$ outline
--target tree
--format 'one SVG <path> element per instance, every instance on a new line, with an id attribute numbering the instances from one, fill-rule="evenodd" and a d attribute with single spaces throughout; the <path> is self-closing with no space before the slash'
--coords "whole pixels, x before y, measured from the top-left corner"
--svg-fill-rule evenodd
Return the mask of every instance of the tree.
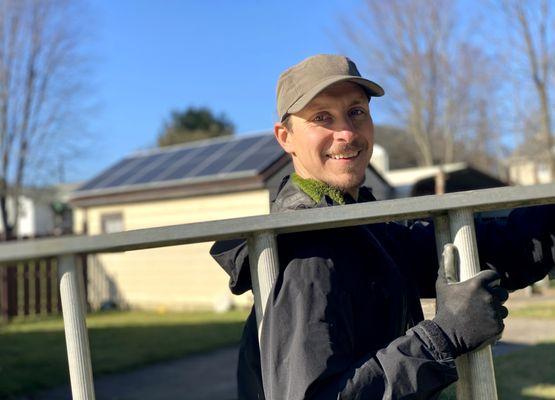
<path id="1" fill-rule="evenodd" d="M 61 150 L 72 141 L 62 136 L 75 121 L 76 110 L 81 92 L 83 76 L 80 69 L 82 60 L 78 48 L 79 35 L 72 0 L 0 0 L 0 202 L 0 211 L 5 237 L 11 239 L 16 237 L 19 215 L 18 199 L 23 185 L 32 174 L 28 166 L 43 164 L 49 157 L 58 158 Z"/>
<path id="2" fill-rule="evenodd" d="M 388 104 L 392 113 L 402 126 L 413 138 L 419 165 L 424 166 L 459 161 L 467 155 L 480 150 L 475 146 L 478 137 L 483 141 L 488 134 L 488 140 L 497 138 L 495 120 L 483 122 L 491 114 L 479 111 L 484 107 L 489 108 L 496 99 L 495 81 L 497 77 L 490 59 L 477 45 L 464 38 L 461 21 L 457 16 L 454 2 L 439 0 L 422 1 L 418 0 L 365 0 L 366 12 L 361 13 L 360 23 L 345 21 L 344 27 L 347 39 L 361 56 L 366 67 L 371 70 L 371 76 L 383 84 L 391 99 Z"/>
<path id="3" fill-rule="evenodd" d="M 233 123 L 229 121 L 225 115 L 215 116 L 210 109 L 202 107 L 200 108 L 190 107 L 182 112 L 176 111 L 172 112 L 169 121 L 165 123 L 158 137 L 158 145 L 162 147 L 203 139 L 221 136 L 232 135 L 235 129 Z"/>
<path id="4" fill-rule="evenodd" d="M 555 180 L 555 156 L 553 152 L 553 108 L 551 102 L 551 94 L 555 80 L 555 12 L 550 8 L 551 2 L 547 0 L 500 0 L 502 8 L 508 21 L 508 26 L 516 40 L 511 43 L 511 48 L 515 55 L 512 59 L 517 63 L 516 70 L 525 72 L 526 78 L 532 85 L 536 95 L 534 99 L 538 109 L 539 135 L 543 144 L 543 152 L 548 163 L 551 174 L 551 181 Z M 525 91 L 519 79 L 518 88 L 519 93 Z"/>

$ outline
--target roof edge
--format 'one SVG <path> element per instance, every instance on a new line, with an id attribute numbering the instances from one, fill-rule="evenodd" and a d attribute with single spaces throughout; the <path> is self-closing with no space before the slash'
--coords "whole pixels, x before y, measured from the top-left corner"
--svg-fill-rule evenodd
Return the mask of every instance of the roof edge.
<path id="1" fill-rule="evenodd" d="M 129 158 L 161 153 L 181 150 L 187 148 L 194 148 L 220 142 L 226 142 L 240 140 L 258 136 L 271 135 L 271 130 L 261 130 L 259 131 L 254 131 L 241 134 L 235 134 L 203 139 L 173 145 L 169 146 L 149 148 L 148 149 L 136 150 L 123 158 Z"/>
<path id="2" fill-rule="evenodd" d="M 215 185 L 205 182 L 199 182 L 193 186 L 189 184 L 185 185 L 160 188 L 152 188 L 132 191 L 107 193 L 100 195 L 83 196 L 78 198 L 74 198 L 69 201 L 72 206 L 84 208 L 89 207 L 109 205 L 125 203 L 132 203 L 156 200 L 166 200 L 206 195 L 227 193 L 231 192 L 253 190 L 266 188 L 265 183 L 258 175 L 245 178 L 232 179 L 225 181 L 220 181 L 221 185 Z"/>
<path id="3" fill-rule="evenodd" d="M 187 185 L 194 185 L 204 183 L 211 183 L 251 177 L 257 174 L 255 170 L 248 170 L 235 173 L 229 173 L 212 175 L 183 179 L 163 181 L 140 184 L 125 185 L 99 189 L 79 190 L 75 191 L 70 194 L 70 201 L 77 200 L 83 197 L 98 197 L 121 193 L 147 190 L 168 188 Z"/>

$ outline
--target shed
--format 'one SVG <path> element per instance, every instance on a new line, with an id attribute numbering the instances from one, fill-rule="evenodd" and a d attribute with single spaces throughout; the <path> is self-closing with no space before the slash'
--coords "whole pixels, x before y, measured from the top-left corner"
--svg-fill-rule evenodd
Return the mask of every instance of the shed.
<path id="1" fill-rule="evenodd" d="M 269 205 L 283 177 L 293 171 L 291 159 L 281 148 L 270 132 L 219 138 L 189 143 L 184 145 L 141 151 L 126 157 L 85 183 L 72 194 L 71 202 L 75 209 L 75 232 L 88 235 L 263 214 L 269 213 Z M 89 302 L 94 309 L 109 303 L 136 308 L 153 309 L 222 308 L 232 301 L 227 288 L 228 277 L 211 258 L 208 253 L 211 243 L 197 244 L 92 256 L 88 257 L 88 290 Z M 388 198 L 392 188 L 373 167 L 369 166 L 366 183 L 374 187 L 377 197 Z M 232 300 L 240 304 L 251 304 L 250 294 Z"/>

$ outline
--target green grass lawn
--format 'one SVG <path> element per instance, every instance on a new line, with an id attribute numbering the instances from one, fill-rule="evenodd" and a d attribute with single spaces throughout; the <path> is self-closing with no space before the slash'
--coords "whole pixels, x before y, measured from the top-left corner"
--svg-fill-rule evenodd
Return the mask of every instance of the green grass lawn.
<path id="1" fill-rule="evenodd" d="M 213 349 L 238 342 L 247 313 L 243 311 L 235 311 L 222 314 L 204 312 L 174 313 L 161 314 L 142 312 L 113 312 L 94 314 L 87 317 L 93 370 L 95 376 L 108 373 L 125 370 L 159 361 L 174 359 L 190 354 Z M 42 320 L 14 322 L 0 327 L 0 398 L 4 399 L 18 393 L 30 392 L 69 382 L 64 333 L 61 317 Z"/>
<path id="2" fill-rule="evenodd" d="M 539 344 L 495 359 L 495 368 L 498 381 L 499 398 L 511 400 L 515 399 L 555 399 L 555 338 L 551 341 Z"/>
<path id="3" fill-rule="evenodd" d="M 94 375 L 98 375 L 125 370 L 155 362 L 178 358 L 192 353 L 208 350 L 238 342 L 246 312 L 235 311 L 223 314 L 207 313 L 169 313 L 163 314 L 140 312 L 114 312 L 94 314 L 87 317 Z M 14 322 L 0 327 L 0 398 L 9 399 L 12 394 L 29 392 L 69 382 L 63 325 L 60 317 L 42 320 Z M 546 399 L 555 399 L 555 331 L 553 340 L 494 359 L 499 398 L 504 400 L 523 399 L 533 400 Z M 555 318 L 555 307 L 551 304 L 537 304 L 510 312 L 512 317 Z M 455 399 L 453 387 L 441 396 L 442 400 Z"/>
<path id="4" fill-rule="evenodd" d="M 528 347 L 524 349 L 502 356 L 494 358 L 494 365 L 499 399 L 508 400 L 536 400 L 555 399 L 555 337 L 554 340 Z M 454 385 L 444 392 L 439 400 L 456 400 Z"/>
<path id="5" fill-rule="evenodd" d="M 555 319 L 555 303 L 540 303 L 532 305 L 522 308 L 510 309 L 510 317 L 526 318 Z"/>

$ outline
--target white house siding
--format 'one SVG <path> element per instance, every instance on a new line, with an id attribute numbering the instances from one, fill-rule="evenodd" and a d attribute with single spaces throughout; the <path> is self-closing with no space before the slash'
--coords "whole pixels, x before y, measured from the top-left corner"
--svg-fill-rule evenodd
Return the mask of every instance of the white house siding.
<path id="1" fill-rule="evenodd" d="M 541 161 L 523 158 L 515 158 L 509 161 L 509 178 L 511 182 L 520 185 L 530 185 L 548 183 L 552 181 L 549 166 L 545 161 Z"/>
<path id="2" fill-rule="evenodd" d="M 19 200 L 20 211 L 18 223 L 18 235 L 21 237 L 30 237 L 34 236 L 36 231 L 35 210 L 35 206 L 32 200 L 26 197 L 21 196 Z M 11 205 L 10 209 L 13 208 L 13 204 L 9 204 Z"/>
<path id="3" fill-rule="evenodd" d="M 35 235 L 41 236 L 46 235 L 52 234 L 54 227 L 54 222 L 55 216 L 50 203 L 39 202 L 35 202 L 34 206 L 35 216 L 34 214 L 35 228 Z"/>
<path id="4" fill-rule="evenodd" d="M 118 301 L 122 304 L 135 308 L 160 309 L 212 308 L 231 299 L 228 287 L 228 277 L 208 254 L 212 242 L 110 254 L 105 254 L 89 257 L 89 298 L 92 306 L 96 308 L 107 300 Z M 102 230 L 102 216 L 121 214 L 123 218 L 123 229 L 129 230 L 264 214 L 269 213 L 269 194 L 267 189 L 236 193 L 194 197 L 175 200 L 165 200 L 97 207 L 90 207 L 86 210 L 77 209 L 74 221 L 76 233 L 82 230 L 84 220 L 87 221 L 89 234 L 99 234 Z M 250 293 L 239 297 L 233 296 L 233 302 L 240 305 L 248 305 L 252 301 Z"/>
<path id="5" fill-rule="evenodd" d="M 18 227 L 17 231 L 19 237 L 32 237 L 43 236 L 52 234 L 54 227 L 54 214 L 48 199 L 38 198 L 34 198 L 26 196 L 19 196 L 19 206 Z M 12 198 L 8 198 L 8 215 L 13 216 L 14 204 Z M 3 226 L 0 222 L 0 233 L 3 233 Z"/>

